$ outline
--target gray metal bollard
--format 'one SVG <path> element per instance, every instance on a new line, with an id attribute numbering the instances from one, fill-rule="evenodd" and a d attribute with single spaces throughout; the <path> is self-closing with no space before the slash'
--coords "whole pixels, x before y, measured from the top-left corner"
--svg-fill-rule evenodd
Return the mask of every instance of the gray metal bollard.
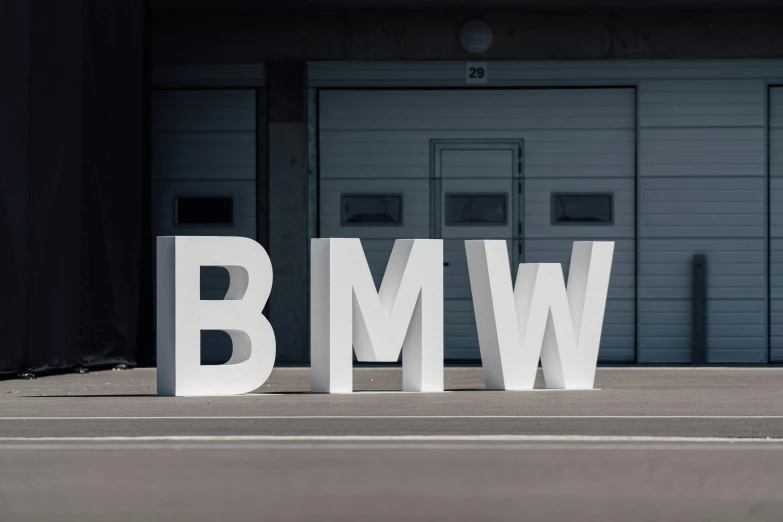
<path id="1" fill-rule="evenodd" d="M 692 264 L 692 364 L 705 364 L 707 361 L 707 259 L 705 254 L 694 254 Z"/>

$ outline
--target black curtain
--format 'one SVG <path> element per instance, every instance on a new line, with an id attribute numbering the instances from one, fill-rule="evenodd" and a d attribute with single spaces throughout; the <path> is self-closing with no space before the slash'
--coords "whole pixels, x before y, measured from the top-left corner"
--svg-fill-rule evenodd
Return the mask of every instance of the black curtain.
<path id="1" fill-rule="evenodd" d="M 141 2 L 122 0 L 85 0 L 83 111 L 83 158 L 81 192 L 82 204 L 82 340 L 79 362 L 85 365 L 125 362 L 135 363 L 140 270 L 142 264 L 141 249 L 143 218 L 150 213 L 143 197 L 144 165 L 144 55 L 143 10 Z"/>
<path id="2" fill-rule="evenodd" d="M 0 372 L 61 370 L 77 366 L 97 366 L 119 362 L 133 364 L 136 360 L 141 256 L 144 214 L 149 208 L 144 192 L 144 58 L 143 3 L 120 0 L 3 0 L 0 15 L 0 49 L 12 49 L 10 56 L 0 52 L 0 66 L 7 81 L 0 86 L 2 156 L 7 164 L 0 171 L 0 248 L 2 327 L 0 331 Z"/>
<path id="3" fill-rule="evenodd" d="M 0 4 L 0 71 L 3 79 L 0 83 L 0 179 L 0 374 L 11 372 L 28 365 L 27 336 L 29 324 L 28 250 L 29 160 L 29 21 L 28 0 L 2 0 Z"/>

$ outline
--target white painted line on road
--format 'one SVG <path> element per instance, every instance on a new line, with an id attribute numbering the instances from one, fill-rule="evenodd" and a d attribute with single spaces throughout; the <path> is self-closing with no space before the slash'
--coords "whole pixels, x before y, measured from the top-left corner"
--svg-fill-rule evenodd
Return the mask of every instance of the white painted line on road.
<path id="1" fill-rule="evenodd" d="M 253 435 L 241 436 L 237 435 L 219 436 L 184 435 L 172 435 L 168 436 L 100 436 L 90 437 L 84 436 L 62 437 L 0 437 L 0 443 L 41 442 L 87 442 L 91 443 L 112 442 L 514 442 L 632 442 L 695 443 L 782 443 L 783 438 L 749 438 L 665 436 L 615 436 L 549 435 L 322 435 Z"/>
<path id="2" fill-rule="evenodd" d="M 638 420 L 777 420 L 783 420 L 783 415 L 436 415 L 432 416 L 424 415 L 333 415 L 329 416 L 292 415 L 288 416 L 75 416 L 69 417 L 55 416 L 0 417 L 0 421 L 73 421 L 77 420 L 90 421 L 110 420 L 115 421 L 174 420 L 354 420 L 437 420 L 502 419 L 559 420 L 621 419 Z"/>
<path id="3" fill-rule="evenodd" d="M 628 370 L 637 371 L 779 371 L 783 371 L 783 366 L 772 366 L 756 367 L 750 366 L 746 367 L 718 366 L 707 367 L 703 366 L 693 367 L 683 366 L 677 367 L 655 366 L 636 366 L 602 367 L 598 366 L 597 371 L 624 371 Z"/>
<path id="4" fill-rule="evenodd" d="M 669 443 L 657 441 L 629 442 L 577 442 L 555 441 L 475 442 L 436 441 L 400 442 L 389 441 L 359 442 L 311 441 L 307 442 L 266 442 L 262 441 L 240 442 L 146 442 L 60 443 L 0 443 L 0 451 L 39 450 L 101 450 L 105 451 L 140 450 L 146 451 L 155 450 L 177 451 L 190 450 L 204 451 L 227 450 L 265 450 L 269 451 L 288 450 L 300 451 L 305 450 L 448 450 L 456 451 L 475 450 L 505 451 L 510 450 L 579 450 L 662 450 L 666 451 L 733 450 L 753 450 L 780 451 L 783 447 L 783 440 L 765 440 L 761 442 L 749 441 L 738 445 L 735 438 L 730 442 Z"/>
<path id="5" fill-rule="evenodd" d="M 597 371 L 624 371 L 628 370 L 639 371 L 742 371 L 783 371 L 783 366 L 773 366 L 769 365 L 767 366 L 617 366 L 597 367 Z M 396 370 L 401 371 L 400 367 L 389 368 L 377 367 L 355 367 L 354 371 L 368 371 L 379 370 L 383 371 Z M 450 371 L 457 370 L 482 370 L 482 366 L 450 366 L 446 365 L 445 369 Z M 275 368 L 275 371 L 286 371 L 307 370 L 307 368 L 290 368 Z M 542 372 L 540 367 L 537 372 Z"/>

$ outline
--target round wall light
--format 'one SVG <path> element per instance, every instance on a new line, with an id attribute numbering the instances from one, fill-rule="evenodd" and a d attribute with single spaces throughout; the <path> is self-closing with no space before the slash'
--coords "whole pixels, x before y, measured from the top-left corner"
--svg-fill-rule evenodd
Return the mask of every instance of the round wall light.
<path id="1" fill-rule="evenodd" d="M 489 49 L 493 41 L 493 32 L 491 27 L 486 23 L 480 20 L 474 19 L 463 24 L 459 31 L 459 42 L 462 48 L 467 52 L 473 54 L 483 53 Z"/>

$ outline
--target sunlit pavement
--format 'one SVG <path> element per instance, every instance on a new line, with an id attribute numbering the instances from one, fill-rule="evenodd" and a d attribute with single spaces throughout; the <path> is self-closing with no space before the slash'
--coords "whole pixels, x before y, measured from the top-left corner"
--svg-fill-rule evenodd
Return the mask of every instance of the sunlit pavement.
<path id="1" fill-rule="evenodd" d="M 307 369 L 281 369 L 254 395 L 218 398 L 172 398 L 155 396 L 155 371 L 146 369 L 51 377 L 30 381 L 0 381 L 0 509 L 4 520 L 130 521 L 335 520 L 567 520 L 780 520 L 783 500 L 783 369 L 599 369 L 594 391 L 485 392 L 480 368 L 447 369 L 446 392 L 437 394 L 395 393 L 402 386 L 399 369 L 357 369 L 354 381 L 355 395 L 310 395 Z"/>

